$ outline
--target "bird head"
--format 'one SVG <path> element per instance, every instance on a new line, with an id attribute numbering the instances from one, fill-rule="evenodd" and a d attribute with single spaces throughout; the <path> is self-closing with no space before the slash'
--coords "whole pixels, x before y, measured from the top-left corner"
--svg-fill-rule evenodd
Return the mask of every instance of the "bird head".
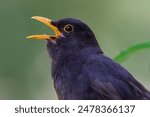
<path id="1" fill-rule="evenodd" d="M 93 33 L 89 27 L 84 23 L 79 20 L 72 18 L 61 19 L 57 21 L 53 21 L 47 18 L 38 16 L 34 16 L 31 18 L 39 21 L 45 24 L 49 27 L 54 31 L 55 35 L 46 35 L 48 34 L 40 35 L 35 35 L 29 36 L 26 38 L 33 39 L 48 40 L 48 43 L 51 43 L 57 45 L 62 45 L 67 47 L 80 46 L 93 46 L 98 45 L 98 44 Z"/>

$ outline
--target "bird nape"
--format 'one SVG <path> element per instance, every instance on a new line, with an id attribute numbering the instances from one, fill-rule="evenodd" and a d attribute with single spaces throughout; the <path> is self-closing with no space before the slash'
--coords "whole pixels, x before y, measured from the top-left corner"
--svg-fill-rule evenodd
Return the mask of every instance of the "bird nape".
<path id="1" fill-rule="evenodd" d="M 72 18 L 61 19 L 57 21 L 53 21 L 43 17 L 37 16 L 32 17 L 32 18 L 41 22 L 42 22 L 48 26 L 54 31 L 55 35 L 33 35 L 26 38 L 47 40 L 47 47 L 49 55 L 52 59 L 52 69 L 51 67 L 53 82 L 54 80 L 54 86 L 57 93 L 59 99 L 66 100 L 137 100 L 150 99 L 150 92 L 141 84 L 124 68 L 122 66 L 103 54 L 103 52 L 99 46 L 94 34 L 90 28 L 84 23 L 79 20 Z"/>

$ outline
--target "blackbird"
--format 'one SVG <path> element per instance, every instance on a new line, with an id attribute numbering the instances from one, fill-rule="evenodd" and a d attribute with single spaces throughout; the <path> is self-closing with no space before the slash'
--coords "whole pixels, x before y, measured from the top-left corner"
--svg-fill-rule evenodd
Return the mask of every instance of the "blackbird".
<path id="1" fill-rule="evenodd" d="M 42 22 L 48 26 L 54 31 L 55 35 L 35 35 L 29 36 L 26 38 L 34 39 L 38 39 L 47 40 L 47 47 L 49 55 L 52 59 L 52 69 L 51 67 L 52 77 L 54 82 L 54 86 L 57 93 L 58 98 L 62 100 L 139 100 L 150 99 L 150 92 L 141 84 L 124 68 L 122 66 L 111 59 L 109 57 L 105 56 L 98 43 L 92 31 L 86 24 L 81 21 L 77 19 L 71 18 L 61 19 L 57 21 L 53 21 L 49 19 L 43 17 L 37 16 L 32 17 L 32 18 L 41 22 Z"/>

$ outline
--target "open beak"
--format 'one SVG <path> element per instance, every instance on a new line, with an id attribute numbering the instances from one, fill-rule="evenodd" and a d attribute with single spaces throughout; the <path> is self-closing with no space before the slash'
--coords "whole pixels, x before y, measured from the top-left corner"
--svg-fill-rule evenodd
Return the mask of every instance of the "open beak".
<path id="1" fill-rule="evenodd" d="M 50 19 L 43 17 L 38 16 L 34 16 L 31 18 L 39 21 L 43 23 L 49 27 L 54 31 L 55 35 L 45 35 L 47 34 L 41 35 L 32 35 L 25 38 L 32 39 L 47 40 L 54 41 L 60 37 L 61 36 L 61 32 L 59 31 L 57 27 L 51 24 L 52 21 Z"/>

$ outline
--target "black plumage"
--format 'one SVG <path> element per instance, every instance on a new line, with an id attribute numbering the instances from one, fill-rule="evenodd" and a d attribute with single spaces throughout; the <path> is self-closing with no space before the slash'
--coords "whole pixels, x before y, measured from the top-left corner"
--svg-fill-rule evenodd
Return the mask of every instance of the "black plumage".
<path id="1" fill-rule="evenodd" d="M 108 99 L 125 99 L 123 100 L 130 99 L 150 99 L 150 95 L 149 91 L 144 88 L 138 81 L 136 81 L 130 73 L 120 65 L 104 55 L 97 42 L 95 37 L 93 33 L 87 25 L 82 22 L 78 20 L 69 18 L 70 19 L 63 19 L 56 22 L 51 23 L 56 26 L 62 32 L 64 36 L 57 40 L 57 44 L 54 44 L 48 41 L 48 49 L 49 53 L 52 58 L 52 75 L 54 82 L 55 88 L 57 92 L 59 99 Z M 73 25 L 74 31 L 68 34 L 63 31 L 63 28 L 68 24 Z"/>
<path id="2" fill-rule="evenodd" d="M 99 46 L 94 34 L 88 26 L 84 23 L 79 20 L 71 18 L 63 19 L 56 21 L 52 21 L 51 24 L 57 28 L 61 32 L 61 36 L 55 40 L 57 42 L 50 41 L 48 40 L 47 48 L 50 56 L 52 59 L 52 76 L 54 81 L 54 85 L 59 99 L 70 100 L 92 100 L 90 99 L 97 100 L 111 100 L 115 99 L 128 100 L 137 100 L 150 99 L 150 92 L 145 88 L 125 69 L 122 66 L 103 54 L 103 52 Z"/>

